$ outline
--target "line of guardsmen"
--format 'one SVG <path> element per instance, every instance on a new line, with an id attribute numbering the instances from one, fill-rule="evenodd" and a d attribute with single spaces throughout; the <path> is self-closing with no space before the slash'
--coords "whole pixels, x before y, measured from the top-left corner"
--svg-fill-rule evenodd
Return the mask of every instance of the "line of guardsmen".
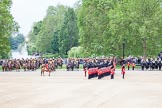
<path id="1" fill-rule="evenodd" d="M 85 70 L 85 68 L 89 69 L 90 68 L 94 68 L 98 67 L 98 69 L 105 67 L 112 66 L 113 65 L 113 61 L 109 59 L 87 59 L 89 60 L 85 60 L 83 63 L 83 67 Z"/>
<path id="2" fill-rule="evenodd" d="M 143 59 L 140 64 L 137 65 L 141 66 L 141 70 L 150 70 L 148 69 L 153 70 L 161 70 L 162 64 L 161 60 L 153 60 L 149 59 L 145 61 Z M 128 70 L 130 70 L 131 66 L 133 71 L 136 65 L 133 61 L 133 63 L 127 62 L 127 66 Z"/>
<path id="3" fill-rule="evenodd" d="M 85 78 L 86 76 L 86 69 L 94 68 L 98 68 L 99 69 L 104 67 L 113 66 L 113 59 L 86 59 L 88 60 L 84 60 L 83 63 L 83 67 L 85 74 Z"/>
<path id="4" fill-rule="evenodd" d="M 127 65 L 129 71 L 131 66 L 133 71 L 135 68 L 135 63 L 133 62 L 134 63 L 130 63 L 128 60 Z"/>
<path id="5" fill-rule="evenodd" d="M 148 69 L 153 70 L 161 70 L 162 64 L 161 60 L 145 60 L 147 61 L 142 61 L 141 64 L 141 69 L 143 70 L 147 69 L 145 70 L 150 70 Z"/>

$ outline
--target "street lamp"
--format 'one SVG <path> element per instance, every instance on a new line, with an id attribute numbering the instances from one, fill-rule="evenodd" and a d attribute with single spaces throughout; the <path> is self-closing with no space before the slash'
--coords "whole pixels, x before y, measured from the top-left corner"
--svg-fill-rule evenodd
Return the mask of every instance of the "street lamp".
<path id="1" fill-rule="evenodd" d="M 125 39 L 123 39 L 123 60 L 125 55 L 125 53 L 124 55 L 125 45 Z"/>

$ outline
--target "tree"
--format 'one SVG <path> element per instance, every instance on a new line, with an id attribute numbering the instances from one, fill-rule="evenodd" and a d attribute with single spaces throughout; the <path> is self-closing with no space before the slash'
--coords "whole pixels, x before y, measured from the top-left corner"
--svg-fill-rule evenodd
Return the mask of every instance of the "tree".
<path id="1" fill-rule="evenodd" d="M 146 51 L 148 51 L 150 52 L 147 52 L 147 55 L 156 55 L 160 52 L 160 48 L 161 47 L 157 48 L 157 45 L 160 45 L 162 41 L 161 40 L 161 26 L 162 22 L 161 18 L 160 3 L 159 1 L 151 0 L 135 0 L 137 1 L 132 0 L 126 1 L 128 0 L 124 0 L 119 4 L 117 5 L 115 9 L 112 9 L 109 16 L 111 20 L 110 25 L 110 32 L 113 33 L 112 35 L 116 34 L 119 40 L 116 40 L 121 44 L 123 39 L 125 38 L 127 41 L 127 55 L 143 55 L 145 59 L 146 58 Z"/>
<path id="2" fill-rule="evenodd" d="M 98 55 L 107 55 L 111 53 L 111 49 L 110 44 L 111 46 L 110 39 L 111 35 L 110 34 L 108 31 L 109 26 L 109 22 L 110 20 L 108 14 L 109 16 L 109 11 L 113 8 L 114 8 L 117 2 L 117 0 L 93 0 L 85 1 L 87 0 L 82 0 L 82 6 L 79 15 L 78 19 L 80 39 L 81 46 L 84 48 L 85 52 L 89 56 L 93 54 Z"/>
<path id="3" fill-rule="evenodd" d="M 42 26 L 42 21 L 37 21 L 39 22 L 35 22 L 33 26 L 31 31 L 29 32 L 28 37 L 27 49 L 29 54 L 32 55 L 32 54 L 37 52 L 38 51 L 36 47 L 36 43 L 38 35 L 41 30 Z"/>
<path id="4" fill-rule="evenodd" d="M 39 32 L 37 37 L 36 40 L 37 40 L 36 43 L 36 48 L 37 48 L 39 52 L 45 53 L 49 53 L 53 52 L 52 46 L 51 45 L 54 32 L 56 32 L 61 29 L 61 28 L 63 24 L 64 14 L 66 10 L 66 8 L 64 6 L 60 5 L 56 6 L 58 7 L 49 6 L 49 8 L 48 8 L 46 17 L 43 19 L 42 26 L 40 32 Z"/>
<path id="5" fill-rule="evenodd" d="M 0 53 L 0 58 L 4 58 L 8 57 L 10 51 L 10 47 L 9 38 L 13 32 L 17 32 L 18 28 L 18 24 L 14 21 L 12 16 L 10 12 L 10 10 L 12 2 L 11 0 L 1 0 L 0 3 L 0 50 L 1 48 Z"/>
<path id="6" fill-rule="evenodd" d="M 59 53 L 59 38 L 58 40 L 59 36 L 59 31 L 56 31 L 56 33 L 55 31 L 51 42 L 51 46 L 54 54 L 57 53 Z"/>
<path id="7" fill-rule="evenodd" d="M 96 55 L 107 55 L 111 54 L 118 55 L 122 55 L 122 43 L 125 38 L 126 40 L 126 55 L 144 55 L 146 59 L 146 52 L 147 50 L 147 55 L 157 55 L 160 51 L 160 47 L 162 42 L 161 33 L 162 18 L 160 6 L 160 1 L 152 0 L 93 0 L 85 1 L 87 0 L 82 0 L 82 5 L 81 9 L 79 13 L 79 18 L 78 22 L 79 26 L 80 41 L 81 45 L 83 48 L 85 53 L 89 55 L 95 54 Z"/>
<path id="8" fill-rule="evenodd" d="M 62 52 L 60 53 L 67 55 L 69 50 L 73 47 L 76 46 L 78 46 L 79 32 L 77 25 L 77 19 L 73 8 L 68 8 L 66 13 L 65 14 L 64 19 L 64 23 L 61 30 L 60 31 L 59 44 L 60 48 L 58 49 Z"/>

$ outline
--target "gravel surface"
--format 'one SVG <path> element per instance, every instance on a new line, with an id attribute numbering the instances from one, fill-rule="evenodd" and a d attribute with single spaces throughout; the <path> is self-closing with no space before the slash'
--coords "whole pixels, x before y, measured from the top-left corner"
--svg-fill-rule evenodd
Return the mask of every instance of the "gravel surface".
<path id="1" fill-rule="evenodd" d="M 109 75 L 99 80 L 95 78 L 89 80 L 84 77 L 84 73 L 82 70 L 78 71 L 71 72 L 71 71 L 68 72 L 64 70 L 57 70 L 51 74 L 50 78 L 46 72 L 44 76 L 40 76 L 40 69 L 35 72 L 22 72 L 24 71 L 18 72 L 0 72 L 0 108 L 162 108 L 162 71 L 138 71 L 140 70 L 132 71 L 126 71 L 125 79 L 122 79 L 121 72 L 120 70 L 116 70 L 115 79 L 111 80 Z"/>

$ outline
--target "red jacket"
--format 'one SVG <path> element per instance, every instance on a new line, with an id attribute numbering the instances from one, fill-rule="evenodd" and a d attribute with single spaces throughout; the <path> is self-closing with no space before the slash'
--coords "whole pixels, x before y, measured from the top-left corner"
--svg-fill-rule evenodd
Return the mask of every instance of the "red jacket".
<path id="1" fill-rule="evenodd" d="M 46 69 L 48 69 L 48 64 L 46 64 Z"/>
<path id="2" fill-rule="evenodd" d="M 125 74 L 125 68 L 126 67 L 122 66 L 122 74 Z"/>
<path id="3" fill-rule="evenodd" d="M 115 69 L 113 69 L 115 68 L 111 69 L 111 75 L 114 75 L 115 73 Z"/>
<path id="4" fill-rule="evenodd" d="M 135 67 L 135 63 L 132 63 L 132 67 Z"/>

